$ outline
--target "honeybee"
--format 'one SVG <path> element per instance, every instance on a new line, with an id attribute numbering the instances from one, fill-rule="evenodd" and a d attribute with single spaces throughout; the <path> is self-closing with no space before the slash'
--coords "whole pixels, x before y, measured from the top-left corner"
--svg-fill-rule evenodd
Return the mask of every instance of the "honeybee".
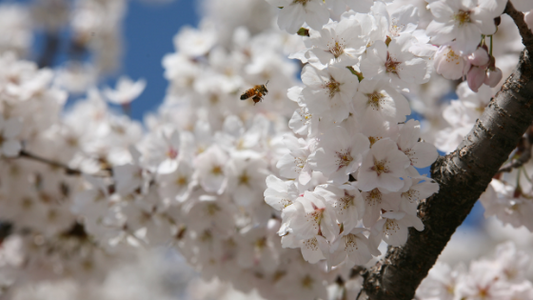
<path id="1" fill-rule="evenodd" d="M 268 81 L 263 85 L 256 85 L 252 88 L 248 89 L 245 93 L 243 93 L 240 97 L 241 100 L 245 100 L 251 97 L 253 97 L 252 99 L 254 103 L 254 105 L 259 102 L 262 101 L 264 95 L 265 96 L 268 92 L 268 91 L 266 87 L 268 83 Z"/>

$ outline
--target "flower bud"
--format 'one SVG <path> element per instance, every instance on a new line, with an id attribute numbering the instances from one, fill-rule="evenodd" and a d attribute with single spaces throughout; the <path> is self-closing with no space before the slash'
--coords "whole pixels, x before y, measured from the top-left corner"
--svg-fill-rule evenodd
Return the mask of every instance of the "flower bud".
<path id="1" fill-rule="evenodd" d="M 498 85 L 498 84 L 501 80 L 503 75 L 501 69 L 497 68 L 496 68 L 492 70 L 488 69 L 486 73 L 486 77 L 484 81 L 485 84 L 491 87 L 494 87 Z"/>
<path id="2" fill-rule="evenodd" d="M 468 85 L 472 91 L 477 92 L 485 80 L 486 74 L 484 69 L 477 67 L 472 67 L 468 73 L 467 75 L 467 79 Z"/>
<path id="3" fill-rule="evenodd" d="M 480 47 L 467 58 L 472 65 L 480 67 L 488 64 L 490 59 L 486 49 Z"/>

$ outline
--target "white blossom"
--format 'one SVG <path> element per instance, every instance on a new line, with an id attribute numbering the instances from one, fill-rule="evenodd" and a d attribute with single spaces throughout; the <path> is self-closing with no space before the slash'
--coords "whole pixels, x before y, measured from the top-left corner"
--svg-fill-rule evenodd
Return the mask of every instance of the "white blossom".
<path id="1" fill-rule="evenodd" d="M 104 91 L 104 95 L 108 98 L 111 103 L 120 104 L 127 104 L 131 102 L 139 96 L 143 91 L 146 85 L 146 81 L 143 79 L 139 79 L 138 81 L 134 82 L 128 77 L 123 76 L 118 79 L 115 91 L 107 87 Z"/>

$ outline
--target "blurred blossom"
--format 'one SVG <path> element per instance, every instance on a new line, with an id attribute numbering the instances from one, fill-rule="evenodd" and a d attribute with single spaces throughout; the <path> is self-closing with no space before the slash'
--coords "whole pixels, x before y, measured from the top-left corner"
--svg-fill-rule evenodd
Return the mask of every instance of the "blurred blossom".
<path id="1" fill-rule="evenodd" d="M 14 51 L 18 56 L 22 57 L 28 53 L 30 49 L 29 49 L 33 40 L 32 23 L 30 15 L 30 12 L 26 6 L 20 5 L 13 3 L 2 3 L 0 6 L 0 53 L 8 51 Z"/>
<path id="2" fill-rule="evenodd" d="M 121 76 L 118 80 L 116 84 L 116 88 L 114 90 L 109 88 L 104 89 L 104 94 L 108 99 L 111 103 L 118 104 L 126 104 L 130 103 L 138 97 L 143 91 L 146 85 L 146 81 L 144 79 L 140 79 L 134 82 L 129 77 L 125 76 Z"/>
<path id="3" fill-rule="evenodd" d="M 87 89 L 96 85 L 97 79 L 97 73 L 92 64 L 86 64 L 75 62 L 70 62 L 62 67 L 58 68 L 56 74 L 55 83 L 59 86 L 73 94 L 79 94 L 84 93 Z"/>
<path id="4" fill-rule="evenodd" d="M 54 33 L 58 32 L 61 28 L 67 24 L 69 16 L 69 10 L 71 1 L 65 0 L 36 0 L 32 2 L 31 11 L 32 15 L 35 25 L 44 29 L 49 32 Z"/>
<path id="5" fill-rule="evenodd" d="M 74 36 L 74 42 L 83 47 L 86 47 L 94 52 L 96 69 L 100 72 L 108 73 L 119 68 L 119 58 L 122 52 L 122 34 L 121 29 L 124 16 L 126 12 L 126 0 L 111 0 L 107 1 L 91 0 L 77 0 L 74 4 L 73 9 L 70 15 L 70 21 Z"/>

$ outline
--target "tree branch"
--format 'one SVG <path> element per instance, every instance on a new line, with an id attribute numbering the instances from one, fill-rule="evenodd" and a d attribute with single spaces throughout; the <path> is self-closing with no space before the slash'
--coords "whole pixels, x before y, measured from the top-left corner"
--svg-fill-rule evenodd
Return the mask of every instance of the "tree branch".
<path id="1" fill-rule="evenodd" d="M 41 56 L 38 61 L 38 64 L 39 68 L 49 67 L 53 65 L 54 61 L 59 49 L 60 40 L 58 34 L 59 33 L 46 33 L 45 47 Z"/>
<path id="2" fill-rule="evenodd" d="M 392 299 L 399 300 L 412 300 L 417 288 L 435 262 L 456 229 L 464 220 L 479 197 L 483 193 L 493 177 L 512 151 L 533 120 L 533 65 L 527 49 L 533 48 L 533 36 L 529 30 L 525 32 L 522 27 L 521 31 L 526 48 L 521 55 L 517 68 L 504 84 L 499 92 L 491 101 L 472 129 L 455 151 L 437 160 L 431 167 L 432 178 L 440 184 L 439 192 L 421 203 L 419 207 L 419 214 L 426 228 L 421 233 L 410 227 L 407 243 L 400 247 L 390 247 L 385 257 L 374 265 L 365 275 L 363 286 L 367 299 L 378 300 Z M 520 19 L 523 23 L 523 14 L 519 13 L 509 4 L 506 10 L 516 21 L 520 29 Z"/>

